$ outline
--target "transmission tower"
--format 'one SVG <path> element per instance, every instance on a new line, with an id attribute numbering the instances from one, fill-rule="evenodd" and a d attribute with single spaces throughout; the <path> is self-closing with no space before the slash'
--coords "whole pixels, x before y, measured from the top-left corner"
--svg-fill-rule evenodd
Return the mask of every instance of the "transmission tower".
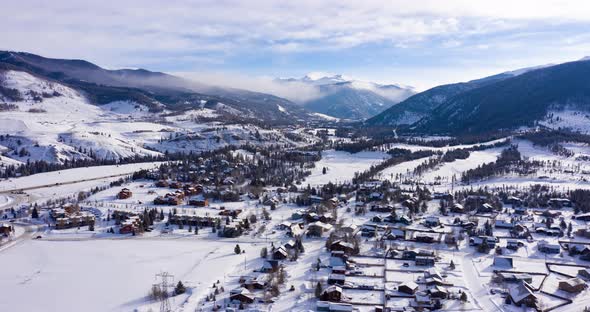
<path id="1" fill-rule="evenodd" d="M 169 299 L 168 288 L 173 285 L 173 275 L 172 275 L 167 272 L 162 272 L 158 274 L 156 274 L 156 278 L 162 279 L 161 280 L 160 287 L 163 294 L 160 308 L 160 312 L 170 312 L 171 310 Z"/>

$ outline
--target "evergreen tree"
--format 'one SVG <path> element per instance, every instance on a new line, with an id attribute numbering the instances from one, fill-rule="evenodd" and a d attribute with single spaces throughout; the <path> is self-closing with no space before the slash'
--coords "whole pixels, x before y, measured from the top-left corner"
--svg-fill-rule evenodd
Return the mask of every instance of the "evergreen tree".
<path id="1" fill-rule="evenodd" d="M 32 211 L 32 213 L 31 217 L 35 219 L 38 219 L 39 217 L 39 213 L 37 209 L 37 207 L 34 207 Z"/>
<path id="2" fill-rule="evenodd" d="M 239 254 L 241 253 L 241 249 L 239 245 L 237 244 L 234 249 L 235 254 Z"/>
<path id="3" fill-rule="evenodd" d="M 186 292 L 186 288 L 185 287 L 181 281 L 179 281 L 176 286 L 174 290 L 175 295 L 179 295 L 184 293 Z"/>
<path id="4" fill-rule="evenodd" d="M 316 284 L 315 293 L 316 298 L 320 298 L 323 290 L 322 287 L 321 283 L 319 282 Z"/>

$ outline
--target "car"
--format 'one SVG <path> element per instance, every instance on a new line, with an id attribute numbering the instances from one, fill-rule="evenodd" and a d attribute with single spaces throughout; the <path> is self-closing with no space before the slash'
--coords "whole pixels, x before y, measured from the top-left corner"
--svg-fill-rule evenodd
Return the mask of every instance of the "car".
<path id="1" fill-rule="evenodd" d="M 42 237 L 43 236 L 39 235 L 34 238 L 36 239 L 42 239 Z"/>
<path id="2" fill-rule="evenodd" d="M 405 267 L 409 267 L 409 263 L 405 262 L 405 264 L 404 262 L 402 266 Z"/>

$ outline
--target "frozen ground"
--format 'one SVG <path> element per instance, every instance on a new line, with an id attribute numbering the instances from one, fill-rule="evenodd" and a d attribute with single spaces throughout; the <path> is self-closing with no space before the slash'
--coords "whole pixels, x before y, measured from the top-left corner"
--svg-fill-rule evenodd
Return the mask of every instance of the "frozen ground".
<path id="1" fill-rule="evenodd" d="M 305 184 L 316 185 L 325 184 L 329 182 L 338 183 L 349 181 L 354 177 L 354 173 L 366 170 L 372 165 L 377 164 L 389 156 L 385 153 L 381 152 L 362 152 L 353 154 L 342 151 L 329 150 L 322 152 L 322 159 L 318 162 L 316 162 L 316 166 L 313 170 L 311 175 L 302 183 Z M 322 174 L 322 168 L 327 167 L 327 174 Z"/>
<path id="2" fill-rule="evenodd" d="M 138 307 L 149 303 L 146 297 L 152 284 L 156 283 L 155 274 L 166 271 L 173 275 L 175 281 L 182 280 L 189 288 L 195 301 L 205 295 L 208 286 L 218 279 L 222 281 L 227 274 L 238 273 L 244 269 L 244 263 L 257 257 L 259 250 L 251 245 L 242 245 L 246 251 L 246 255 L 236 255 L 232 252 L 236 242 L 184 240 L 125 240 L 64 241 L 60 242 L 40 241 L 28 241 L 15 248 L 5 250 L 0 258 L 0 266 L 11 270 L 0 270 L 0 286 L 4 298 L 22 298 L 18 300 L 0 300 L 0 311 L 80 311 L 81 307 L 86 311 L 131 311 Z M 174 308 L 180 306 L 187 297 L 172 299 Z"/>

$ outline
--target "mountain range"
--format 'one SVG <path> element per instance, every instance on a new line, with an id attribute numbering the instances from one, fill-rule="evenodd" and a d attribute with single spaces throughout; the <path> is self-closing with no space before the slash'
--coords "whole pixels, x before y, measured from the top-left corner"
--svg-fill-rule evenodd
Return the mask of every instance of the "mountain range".
<path id="1" fill-rule="evenodd" d="M 467 82 L 438 86 L 415 95 L 366 121 L 365 126 L 372 127 L 376 126 L 401 127 L 413 132 L 432 134 L 443 134 L 458 135 L 468 133 L 483 133 L 501 130 L 513 130 L 523 127 L 529 127 L 545 123 L 549 115 L 569 110 L 582 114 L 590 110 L 590 82 L 587 78 L 590 74 L 590 61 L 586 58 L 581 60 L 555 65 L 547 65 L 513 71 Z"/>
<path id="2" fill-rule="evenodd" d="M 316 89 L 318 96 L 315 97 L 302 103 L 305 108 L 314 112 L 342 119 L 357 120 L 362 120 L 373 116 L 393 106 L 416 93 L 412 88 L 393 84 L 387 85 L 378 84 L 373 82 L 367 82 L 348 78 L 342 75 L 327 75 L 319 73 L 311 73 L 301 78 L 278 79 L 278 81 L 285 84 L 296 82 L 308 85 Z"/>
<path id="3" fill-rule="evenodd" d="M 289 123 L 317 118 L 308 112 L 299 105 L 285 99 L 273 95 L 237 89 L 209 86 L 164 73 L 150 71 L 143 69 L 130 69 L 110 70 L 102 68 L 88 61 L 46 58 L 38 55 L 21 52 L 0 51 L 0 70 L 13 70 L 26 72 L 41 78 L 58 82 L 83 92 L 90 101 L 98 106 L 118 101 L 130 101 L 146 106 L 152 111 L 157 112 L 166 109 L 174 111 L 179 111 L 202 107 L 206 104 L 208 108 L 213 108 L 239 118 L 256 120 L 260 120 L 270 123 Z"/>

